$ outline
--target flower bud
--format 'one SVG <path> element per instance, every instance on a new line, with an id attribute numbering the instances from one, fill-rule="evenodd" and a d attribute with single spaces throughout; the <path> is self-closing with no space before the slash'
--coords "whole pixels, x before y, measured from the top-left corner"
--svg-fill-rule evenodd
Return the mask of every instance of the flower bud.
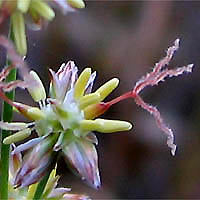
<path id="1" fill-rule="evenodd" d="M 85 4 L 83 0 L 67 0 L 67 2 L 71 7 L 81 9 L 81 8 L 85 8 Z"/>
<path id="2" fill-rule="evenodd" d="M 80 109 L 83 109 L 90 105 L 98 103 L 100 100 L 100 95 L 97 93 L 93 93 L 86 95 L 80 98 L 79 101 L 79 105 Z"/>
<path id="3" fill-rule="evenodd" d="M 26 114 L 27 116 L 28 117 L 33 120 L 37 120 L 44 119 L 45 118 L 45 114 L 38 108 L 36 107 L 32 107 L 28 109 Z"/>
<path id="4" fill-rule="evenodd" d="M 7 122 L 4 122 L 0 121 L 0 128 L 6 130 L 11 130 L 15 131 L 24 129 L 28 127 L 28 124 L 27 123 L 17 122 L 9 122 L 11 123 Z"/>
<path id="5" fill-rule="evenodd" d="M 110 133 L 120 131 L 126 131 L 131 129 L 132 127 L 132 126 L 129 122 L 117 120 L 109 120 L 101 119 L 98 119 L 94 120 L 82 120 L 80 123 L 80 128 L 84 130 L 92 131 L 96 131 L 104 133 Z"/>
<path id="6" fill-rule="evenodd" d="M 111 80 L 107 82 L 98 89 L 96 90 L 98 91 L 94 92 L 100 94 L 101 98 L 100 96 L 100 101 L 103 101 L 113 90 L 117 87 L 119 83 L 119 79 L 118 78 L 115 78 L 111 79 Z"/>
<path id="7" fill-rule="evenodd" d="M 54 12 L 49 5 L 41 0 L 32 0 L 30 6 L 31 11 L 34 12 L 38 13 L 41 16 L 48 20 L 52 20 L 55 16 L 55 13 Z"/>
<path id="8" fill-rule="evenodd" d="M 13 102 L 13 104 L 18 111 L 26 117 L 30 119 L 31 120 L 38 120 L 43 119 L 45 118 L 45 114 L 38 108 L 36 107 L 32 107 L 21 103 L 15 102 Z"/>
<path id="9" fill-rule="evenodd" d="M 3 141 L 4 144 L 9 144 L 13 143 L 18 142 L 25 139 L 25 138 L 29 137 L 31 133 L 31 130 L 32 129 L 28 128 L 21 131 L 18 131 L 18 132 L 5 138 Z"/>
<path id="10" fill-rule="evenodd" d="M 93 188 L 97 189 L 101 186 L 98 165 L 98 158 L 96 150 L 94 145 L 84 139 L 80 139 L 70 142 L 68 145 L 64 146 L 62 150 L 64 154 L 65 158 L 72 168 L 76 170 L 79 174 L 83 180 L 86 180 L 88 184 L 92 186 Z"/>
<path id="11" fill-rule="evenodd" d="M 77 100 L 81 97 L 83 96 L 86 86 L 91 74 L 91 68 L 85 68 L 83 72 L 80 75 L 77 81 L 76 82 L 74 92 L 74 98 Z"/>
<path id="12" fill-rule="evenodd" d="M 17 5 L 18 11 L 19 9 L 22 13 L 26 13 L 28 10 L 31 0 L 17 0 Z"/>
<path id="13" fill-rule="evenodd" d="M 27 52 L 27 44 L 26 40 L 25 27 L 23 14 L 19 11 L 15 11 L 12 15 L 11 17 L 12 29 L 13 29 L 12 31 L 14 35 L 14 39 L 18 53 L 22 56 L 25 56 Z"/>
<path id="14" fill-rule="evenodd" d="M 37 73 L 33 71 L 30 71 L 30 76 L 38 83 L 35 85 L 27 88 L 30 94 L 35 101 L 38 102 L 42 100 L 46 99 L 46 93 L 43 85 L 42 82 L 39 77 Z"/>

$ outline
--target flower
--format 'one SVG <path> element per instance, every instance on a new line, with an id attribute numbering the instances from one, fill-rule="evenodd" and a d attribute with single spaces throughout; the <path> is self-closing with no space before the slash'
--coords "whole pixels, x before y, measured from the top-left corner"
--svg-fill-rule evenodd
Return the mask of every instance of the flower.
<path id="1" fill-rule="evenodd" d="M 53 152 L 61 151 L 69 165 L 84 179 L 92 186 L 96 188 L 100 187 L 100 178 L 99 176 L 97 154 L 94 144 L 97 144 L 97 139 L 92 131 L 107 133 L 130 130 L 132 126 L 129 122 L 117 120 L 108 120 L 99 118 L 95 119 L 98 116 L 106 109 L 101 102 L 118 86 L 119 80 L 114 78 L 104 84 L 98 89 L 92 93 L 93 84 L 96 76 L 96 72 L 91 73 L 91 68 L 87 68 L 78 76 L 78 69 L 72 60 L 61 66 L 57 73 L 50 69 L 51 79 L 49 93 L 50 97 L 46 98 L 46 93 L 42 83 L 36 72 L 30 71 L 29 76 L 37 83 L 27 88 L 32 97 L 39 105 L 39 107 L 33 107 L 17 102 L 8 102 L 21 114 L 33 121 L 30 123 L 13 123 L 0 122 L 0 127 L 4 129 L 14 130 L 18 132 L 4 139 L 4 144 L 9 144 L 20 141 L 30 136 L 32 131 L 36 131 L 39 138 L 34 139 L 16 147 L 15 152 L 33 147 L 28 156 L 26 156 L 22 165 L 16 176 L 15 183 L 16 186 L 27 186 L 36 182 L 40 179 L 52 161 Z"/>
<path id="2" fill-rule="evenodd" d="M 20 141 L 28 137 L 32 131 L 37 131 L 38 137 L 16 147 L 12 153 L 14 154 L 31 148 L 29 155 L 25 157 L 22 165 L 20 169 L 17 173 L 14 182 L 17 187 L 27 186 L 36 182 L 41 178 L 45 170 L 48 170 L 53 158 L 53 154 L 58 151 L 63 154 L 65 159 L 74 172 L 77 174 L 90 185 L 96 188 L 100 187 L 100 179 L 98 165 L 98 158 L 95 146 L 98 142 L 93 130 L 103 133 L 108 133 L 131 130 L 132 126 L 129 122 L 117 120 L 107 120 L 98 117 L 109 109 L 113 105 L 125 99 L 129 98 L 134 99 L 135 103 L 149 112 L 155 118 L 157 125 L 167 136 L 167 144 L 171 149 L 172 155 L 175 155 L 176 146 L 174 143 L 174 136 L 172 131 L 164 122 L 159 111 L 155 107 L 145 103 L 139 94 L 146 86 L 155 86 L 167 77 L 179 76 L 186 72 L 192 72 L 193 64 L 173 69 L 164 68 L 169 62 L 179 47 L 179 39 L 177 39 L 172 47 L 168 48 L 166 57 L 157 62 L 152 71 L 138 81 L 135 85 L 132 90 L 108 102 L 103 102 L 106 97 L 118 86 L 119 82 L 118 78 L 113 78 L 104 84 L 93 93 L 92 89 L 97 72 L 91 72 L 91 68 L 85 68 L 78 78 L 78 69 L 72 60 L 61 66 L 57 73 L 50 69 L 51 79 L 49 90 L 49 98 L 46 97 L 46 93 L 43 85 L 39 77 L 36 72 L 22 73 L 24 75 L 25 85 L 23 85 L 24 81 L 20 82 L 14 81 L 10 86 L 10 83 L 0 85 L 0 97 L 15 108 L 15 110 L 33 121 L 29 123 L 14 122 L 10 123 L 0 122 L 0 128 L 9 130 L 18 131 L 12 135 L 5 138 L 3 142 L 9 144 Z M 13 102 L 6 97 L 3 92 L 13 88 L 22 86 L 27 88 L 32 97 L 39 105 L 39 107 L 33 107 L 17 102 Z M 10 70 L 7 68 L 0 73 L 0 78 L 4 79 Z M 13 59 L 14 63 L 19 63 L 15 54 Z M 31 81 L 27 82 L 30 78 Z"/>
<path id="3" fill-rule="evenodd" d="M 15 44 L 18 52 L 20 55 L 25 56 L 27 52 L 27 44 L 25 30 L 25 18 L 27 19 L 26 22 L 32 29 L 37 30 L 42 29 L 40 28 L 49 21 L 52 21 L 55 16 L 55 12 L 54 11 L 51 7 L 50 5 L 51 1 L 58 5 L 62 10 L 64 14 L 65 13 L 68 12 L 73 11 L 76 9 L 84 8 L 85 6 L 83 0 L 53 0 L 49 1 L 45 0 L 2 0 L 0 3 L 0 24 L 6 17 L 10 16 L 12 32 L 13 32 Z"/>

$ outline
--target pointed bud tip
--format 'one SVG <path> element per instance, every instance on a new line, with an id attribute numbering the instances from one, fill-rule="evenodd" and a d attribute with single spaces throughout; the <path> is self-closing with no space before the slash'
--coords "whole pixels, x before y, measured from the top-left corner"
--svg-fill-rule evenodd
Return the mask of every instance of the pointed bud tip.
<path id="1" fill-rule="evenodd" d="M 12 187 L 15 189 L 19 188 L 21 185 L 22 184 L 16 184 Z"/>
<path id="2" fill-rule="evenodd" d="M 45 18 L 45 19 L 50 21 L 51 20 L 55 17 L 55 13 L 53 9 L 44 1 L 40 1 L 36 0 L 38 1 L 31 1 L 30 8 L 31 8 L 31 12 L 35 12 L 41 16 Z"/>
<path id="3" fill-rule="evenodd" d="M 119 83 L 119 78 L 115 78 L 111 79 L 111 80 L 116 83 L 117 86 Z"/>
<path id="4" fill-rule="evenodd" d="M 180 40 L 181 39 L 177 38 L 174 43 L 176 45 L 174 46 L 179 46 L 180 44 Z"/>
<path id="5" fill-rule="evenodd" d="M 100 101 L 103 101 L 113 90 L 117 87 L 119 83 L 119 79 L 117 78 L 112 78 L 112 79 L 108 81 L 99 88 L 97 89 L 95 93 L 96 93 L 100 94 L 101 98 L 100 97 Z"/>
<path id="6" fill-rule="evenodd" d="M 126 129 L 127 131 L 132 129 L 133 125 L 129 122 L 126 122 Z"/>
<path id="7" fill-rule="evenodd" d="M 86 73 L 90 74 L 91 76 L 92 69 L 90 67 L 86 67 L 88 68 L 85 68 L 83 72 Z"/>
<path id="8" fill-rule="evenodd" d="M 67 3 L 74 8 L 80 9 L 85 8 L 85 4 L 83 0 L 67 0 Z"/>
<path id="9" fill-rule="evenodd" d="M 45 114 L 38 108 L 36 107 L 32 107 L 28 109 L 26 114 L 30 119 L 35 120 L 40 120 L 45 118 Z"/>
<path id="10" fill-rule="evenodd" d="M 176 145 L 172 145 L 174 146 L 170 148 L 172 148 L 171 151 L 172 156 L 175 156 L 176 151 L 177 147 Z"/>
<path id="11" fill-rule="evenodd" d="M 94 184 L 94 188 L 97 190 L 99 190 L 101 187 L 101 182 L 99 180 L 99 182 Z"/>
<path id="12" fill-rule="evenodd" d="M 25 56 L 27 53 L 27 45 L 25 29 L 25 24 L 23 14 L 19 11 L 15 11 L 12 15 L 11 17 L 13 33 L 14 35 L 15 43 L 17 51 L 21 56 Z"/>
<path id="13" fill-rule="evenodd" d="M 93 120 L 96 122 L 97 126 L 98 127 L 96 127 L 98 131 L 105 133 L 109 133 L 121 131 L 127 131 L 131 129 L 132 128 L 132 124 L 126 121 L 116 120 L 109 120 L 101 119 L 100 119 Z"/>
<path id="14" fill-rule="evenodd" d="M 74 98 L 77 100 L 81 99 L 79 98 L 82 97 L 84 94 L 85 88 L 91 75 L 91 70 L 92 72 L 91 68 L 85 68 L 80 75 L 75 84 L 74 94 Z"/>
<path id="15" fill-rule="evenodd" d="M 191 72 L 192 72 L 194 65 L 195 64 L 191 64 L 187 65 L 188 70 L 186 71 Z"/>
<path id="16" fill-rule="evenodd" d="M 42 81 L 41 82 L 40 78 L 36 72 L 32 70 L 32 71 L 29 72 L 30 75 L 32 79 L 36 81 L 37 85 L 33 85 L 33 86 L 27 88 L 30 94 L 34 100 L 34 101 L 38 102 L 42 100 L 45 100 L 46 98 L 46 94 Z"/>
<path id="17" fill-rule="evenodd" d="M 80 98 L 79 101 L 79 105 L 80 109 L 82 109 L 86 108 L 86 107 L 91 105 L 94 104 L 99 103 L 100 99 L 100 94 L 96 93 L 92 93 L 87 95 L 86 95 Z"/>
<path id="18" fill-rule="evenodd" d="M 18 0 L 17 2 L 17 6 L 18 10 L 19 10 L 23 13 L 26 13 L 28 11 L 30 3 L 31 0 L 25 0 L 27 1 L 22 0 Z"/>

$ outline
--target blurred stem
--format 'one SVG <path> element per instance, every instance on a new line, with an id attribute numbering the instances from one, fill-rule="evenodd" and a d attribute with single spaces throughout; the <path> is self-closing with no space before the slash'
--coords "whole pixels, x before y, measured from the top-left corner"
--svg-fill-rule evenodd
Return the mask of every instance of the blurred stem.
<path id="1" fill-rule="evenodd" d="M 7 145 L 3 144 L 3 139 L 10 135 L 10 131 L 5 130 L 1 130 L 1 152 L 0 171 L 0 199 L 8 200 L 8 187 L 9 169 L 9 157 L 10 145 Z M 2 109 L 2 121 L 7 122 L 8 122 L 12 121 L 13 111 L 13 107 L 5 102 L 3 102 Z M 16 80 L 16 69 L 12 69 L 6 79 L 6 82 L 10 82 L 11 81 Z M 15 92 L 14 90 L 10 92 L 5 94 L 9 99 L 14 100 Z M 12 32 L 10 27 L 10 33 L 9 31 L 8 39 L 13 40 L 13 37 Z M 9 66 L 10 62 L 7 57 L 6 65 Z"/>
<path id="2" fill-rule="evenodd" d="M 41 199 L 41 197 L 45 188 L 46 185 L 51 172 L 52 171 L 48 171 L 48 172 L 39 183 L 36 190 L 34 195 L 33 200 L 37 200 Z"/>

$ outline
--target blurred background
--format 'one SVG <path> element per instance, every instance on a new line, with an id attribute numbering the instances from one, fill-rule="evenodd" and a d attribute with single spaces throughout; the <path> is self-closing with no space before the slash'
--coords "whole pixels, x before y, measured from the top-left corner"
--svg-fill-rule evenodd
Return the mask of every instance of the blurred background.
<path id="1" fill-rule="evenodd" d="M 29 52 L 26 59 L 30 67 L 34 69 L 39 73 L 47 88 L 49 82 L 48 67 L 57 70 L 62 63 L 73 59 L 81 71 L 85 66 L 90 66 L 99 73 L 94 86 L 96 88 L 111 78 L 116 77 L 120 78 L 120 86 L 105 100 L 109 100 L 133 88 L 136 81 L 142 76 L 151 71 L 154 64 L 164 57 L 168 47 L 173 45 L 175 38 L 181 38 L 180 48 L 169 66 L 172 68 L 194 63 L 195 67 L 192 74 L 185 74 L 179 77 L 168 79 L 157 86 L 145 89 L 141 94 L 144 100 L 158 108 L 167 125 L 174 131 L 177 148 L 176 156 L 171 156 L 170 151 L 166 144 L 167 138 L 157 127 L 153 117 L 135 104 L 133 100 L 123 101 L 112 107 L 103 117 L 110 119 L 118 119 L 130 121 L 134 126 L 132 131 L 109 134 L 97 134 L 99 141 L 98 149 L 99 159 L 99 167 L 103 186 L 97 191 L 90 188 L 68 170 L 63 160 L 60 160 L 58 170 L 62 177 L 59 185 L 71 187 L 74 193 L 84 193 L 95 199 L 120 199 L 171 198 L 175 199 L 182 198 L 200 198 L 200 92 L 200 81 L 199 77 L 200 55 L 200 2 L 196 1 L 86 1 L 86 9 L 64 16 L 58 11 L 56 19 L 47 26 L 45 30 L 35 32 L 28 30 Z M 34 105 L 30 97 L 19 90 L 16 97 L 18 101 Z M 5 61 L 1 59 L 1 67 Z"/>

